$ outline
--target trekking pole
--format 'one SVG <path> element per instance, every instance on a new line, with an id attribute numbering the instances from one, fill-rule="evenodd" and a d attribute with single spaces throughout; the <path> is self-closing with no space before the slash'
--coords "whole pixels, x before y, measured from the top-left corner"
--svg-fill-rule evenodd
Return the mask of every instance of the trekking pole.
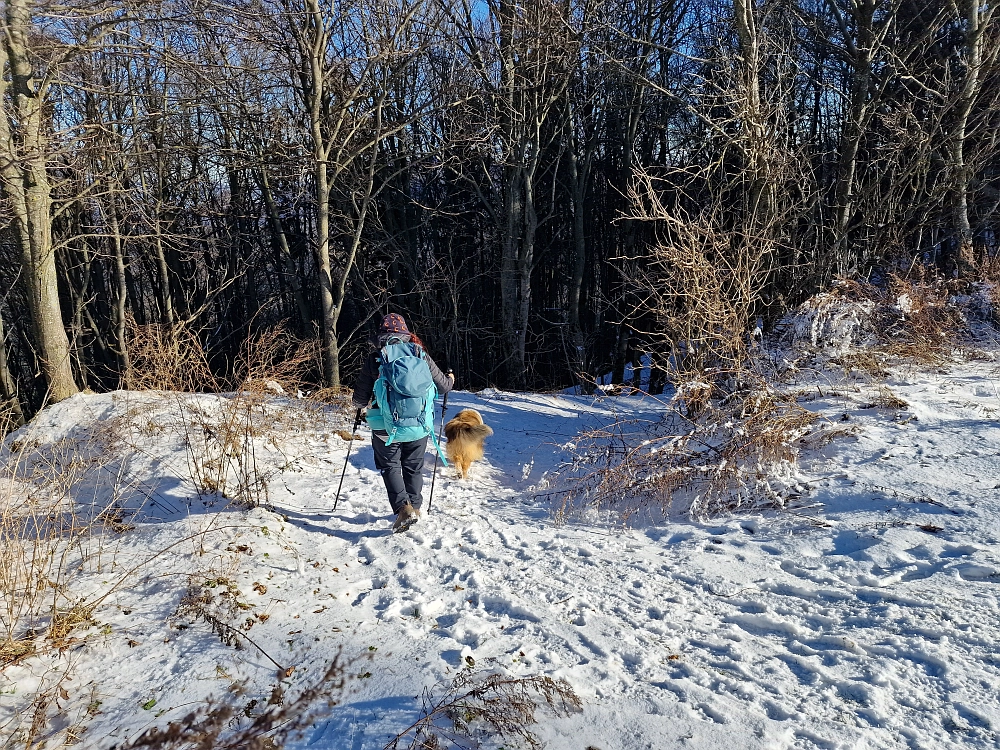
<path id="1" fill-rule="evenodd" d="M 435 451 L 435 460 L 432 475 L 432 480 L 427 507 L 427 514 L 429 515 L 432 502 L 438 464 L 441 439 L 445 422 L 445 414 L 447 407 L 448 392 L 443 397 L 441 420 L 441 425 L 439 430 L 438 445 Z M 446 372 L 449 376 L 453 371 L 450 369 Z"/>
<path id="2" fill-rule="evenodd" d="M 362 416 L 362 409 L 358 407 L 351 435 L 349 442 L 347 454 L 339 483 L 333 510 L 336 511 L 339 501 L 339 497 L 345 476 L 351 449 L 355 433 L 359 428 Z"/>

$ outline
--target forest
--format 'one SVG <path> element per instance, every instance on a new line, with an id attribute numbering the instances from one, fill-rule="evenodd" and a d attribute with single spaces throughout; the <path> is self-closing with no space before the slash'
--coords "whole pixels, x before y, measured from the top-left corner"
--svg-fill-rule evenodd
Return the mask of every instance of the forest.
<path id="1" fill-rule="evenodd" d="M 247 342 L 274 329 L 312 345 L 315 386 L 349 386 L 380 317 L 402 312 L 438 361 L 454 368 L 464 388 L 546 389 L 589 384 L 609 372 L 620 383 L 631 360 L 652 357 L 655 385 L 680 372 L 724 367 L 758 326 L 766 330 L 786 309 L 843 277 L 882 282 L 893 275 L 936 274 L 954 284 L 974 277 L 993 262 L 1000 200 L 998 26 L 994 5 L 981 0 L 451 0 L 5 0 L 0 57 L 0 395 L 15 424 L 82 389 L 103 391 L 135 385 L 154 347 L 178 354 L 197 349 L 215 382 L 227 383 Z M 188 387 L 206 388 L 191 370 Z"/>

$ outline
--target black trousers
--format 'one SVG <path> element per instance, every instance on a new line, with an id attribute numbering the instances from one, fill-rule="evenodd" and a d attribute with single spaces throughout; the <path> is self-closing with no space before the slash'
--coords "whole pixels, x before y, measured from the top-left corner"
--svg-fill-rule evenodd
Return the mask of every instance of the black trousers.
<path id="1" fill-rule="evenodd" d="M 384 443 L 388 438 L 387 434 L 372 431 L 372 443 L 376 467 L 380 470 L 387 492 L 392 511 L 396 514 L 408 503 L 418 510 L 422 506 L 423 469 L 428 437 L 413 441 L 400 443 L 394 442 L 388 446 Z"/>

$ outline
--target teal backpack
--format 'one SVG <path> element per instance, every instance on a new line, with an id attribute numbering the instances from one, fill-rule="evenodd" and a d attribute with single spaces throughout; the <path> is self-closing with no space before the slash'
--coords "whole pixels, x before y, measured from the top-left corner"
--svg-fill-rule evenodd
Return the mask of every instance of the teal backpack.
<path id="1" fill-rule="evenodd" d="M 381 349 L 379 359 L 379 376 L 374 387 L 375 401 L 381 413 L 388 436 L 386 446 L 398 439 L 402 442 L 407 442 L 429 436 L 442 459 L 446 461 L 434 433 L 434 402 L 437 392 L 423 349 L 413 343 L 400 341 L 397 337 L 391 337 Z"/>

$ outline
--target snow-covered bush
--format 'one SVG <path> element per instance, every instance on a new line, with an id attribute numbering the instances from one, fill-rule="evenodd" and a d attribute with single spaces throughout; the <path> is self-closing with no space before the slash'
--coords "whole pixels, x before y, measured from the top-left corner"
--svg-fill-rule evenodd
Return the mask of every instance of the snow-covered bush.
<path id="1" fill-rule="evenodd" d="M 807 347 L 828 352 L 833 355 L 842 354 L 852 348 L 874 342 L 875 338 L 873 315 L 876 303 L 871 297 L 862 293 L 863 287 L 855 282 L 842 282 L 829 291 L 814 295 L 781 320 L 778 326 L 783 344 L 798 348 Z"/>
<path id="2" fill-rule="evenodd" d="M 1000 322 L 1000 283 L 989 281 L 981 281 L 970 284 L 967 288 L 956 293 L 950 297 L 949 304 L 956 308 L 963 316 L 968 326 L 972 329 L 984 324 L 996 328 Z"/>
<path id="3" fill-rule="evenodd" d="M 830 358 L 840 358 L 846 364 L 861 352 L 878 351 L 886 355 L 925 361 L 937 361 L 957 344 L 960 336 L 970 328 L 961 308 L 956 304 L 951 283 L 939 277 L 909 279 L 891 276 L 883 286 L 850 280 L 840 280 L 829 290 L 815 295 L 782 318 L 776 327 L 780 347 Z"/>

